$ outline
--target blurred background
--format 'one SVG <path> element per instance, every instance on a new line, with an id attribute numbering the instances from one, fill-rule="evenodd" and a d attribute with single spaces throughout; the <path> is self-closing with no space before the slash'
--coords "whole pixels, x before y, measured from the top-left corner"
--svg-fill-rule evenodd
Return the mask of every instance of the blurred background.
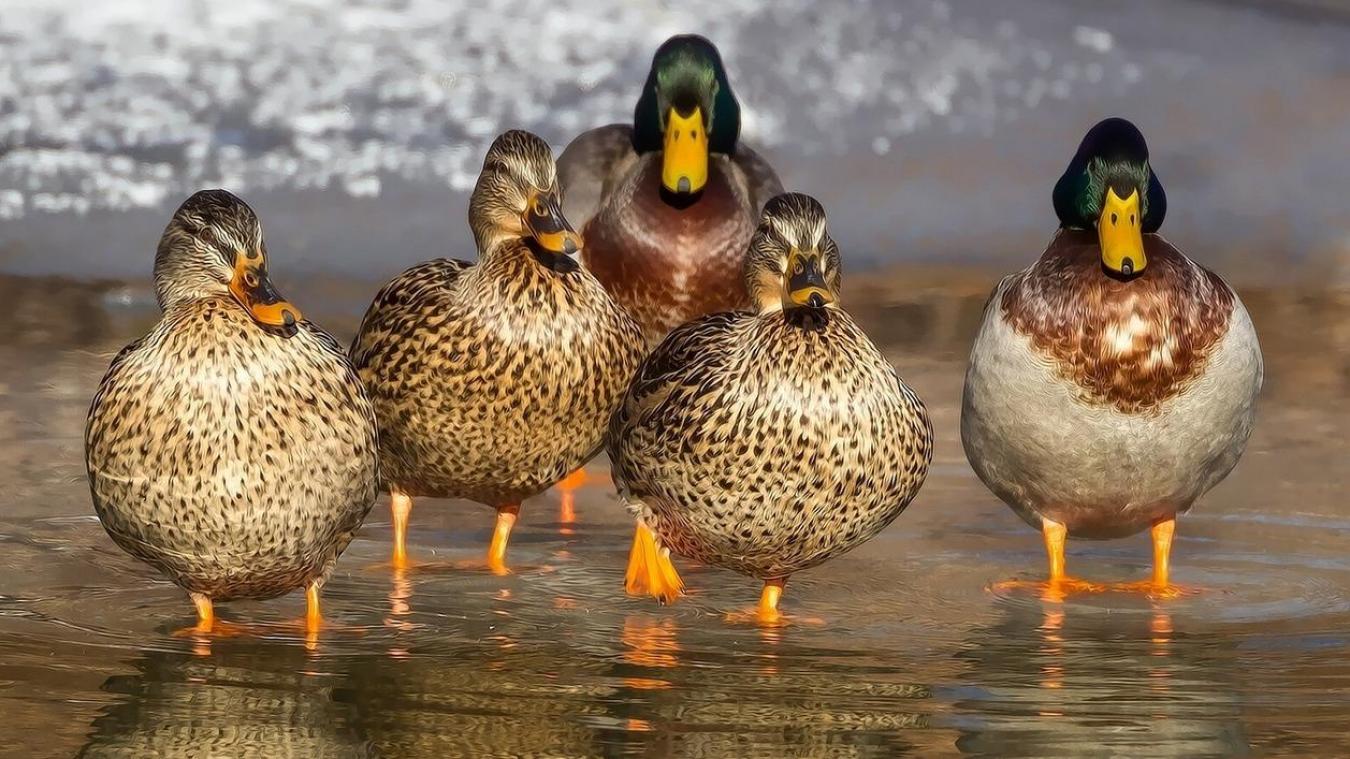
<path id="1" fill-rule="evenodd" d="M 0 715 L 0 755 L 105 756 L 897 756 L 1285 756 L 1350 755 L 1350 514 L 1345 444 L 1350 418 L 1350 0 L 853 0 L 492 0 L 220 0 L 0 0 Z M 616 592 L 632 526 L 607 485 L 579 496 L 576 524 L 560 523 L 555 492 L 526 507 L 511 551 L 530 570 L 503 580 L 455 572 L 395 577 L 369 569 L 388 553 L 388 511 L 379 503 L 325 593 L 328 615 L 341 626 L 316 650 L 291 633 L 203 643 L 170 635 L 189 618 L 181 592 L 113 547 L 92 515 L 81 454 L 85 411 L 111 356 L 157 319 L 150 276 L 156 243 L 175 206 L 197 189 L 222 186 L 244 197 L 261 216 L 278 289 L 345 342 L 378 285 L 421 259 L 474 256 L 465 207 L 486 147 L 500 130 L 526 127 L 560 149 L 584 129 L 629 119 L 655 48 L 672 33 L 699 32 L 719 45 L 744 114 L 743 138 L 768 154 L 787 187 L 819 197 L 845 257 L 845 302 L 930 406 L 938 436 L 934 469 L 917 501 L 890 529 L 848 556 L 792 580 L 791 607 L 827 622 L 774 632 L 726 626 L 720 613 L 753 600 L 755 590 L 735 575 L 692 567 L 686 577 L 698 593 L 666 610 Z M 1042 572 L 1041 541 L 974 479 L 956 435 L 965 354 L 996 279 L 1035 260 L 1056 228 L 1050 190 L 1090 125 L 1113 114 L 1141 127 L 1170 200 L 1164 236 L 1235 285 L 1258 326 L 1268 369 L 1259 423 L 1244 461 L 1179 527 L 1174 563 L 1182 579 L 1206 592 L 1168 604 L 1115 596 L 1061 604 L 989 593 L 992 581 Z M 489 527 L 481 507 L 452 502 L 418 509 L 410 541 L 424 554 L 465 558 L 478 552 Z M 1097 580 L 1146 576 L 1147 537 L 1120 541 L 1070 543 L 1070 565 Z M 295 598 L 229 608 L 239 618 L 280 622 L 300 608 Z"/>
<path id="2" fill-rule="evenodd" d="M 497 0 L 493 2 L 291 0 L 146 0 L 91 5 L 81 0 L 5 0 L 0 33 L 0 271 L 11 274 L 143 280 L 148 276 L 155 242 L 174 207 L 197 188 L 223 186 L 246 198 L 261 214 L 282 284 L 318 277 L 384 279 L 427 256 L 472 254 L 464 207 L 488 143 L 506 127 L 530 128 L 560 148 L 584 129 L 629 118 L 655 47 L 672 33 L 700 31 L 720 46 L 745 113 L 744 138 L 767 151 L 789 188 L 818 195 L 852 267 L 924 262 L 1022 266 L 1036 256 L 1055 226 L 1049 190 L 1087 128 L 1105 115 L 1126 115 L 1143 129 L 1172 202 L 1164 234 L 1230 277 L 1315 279 L 1323 283 L 1349 254 L 1350 46 L 1345 43 L 1350 4 L 1335 1 L 1141 0 L 1123 4 L 1043 0 L 996 3 L 889 0 L 847 2 L 724 0 Z"/>

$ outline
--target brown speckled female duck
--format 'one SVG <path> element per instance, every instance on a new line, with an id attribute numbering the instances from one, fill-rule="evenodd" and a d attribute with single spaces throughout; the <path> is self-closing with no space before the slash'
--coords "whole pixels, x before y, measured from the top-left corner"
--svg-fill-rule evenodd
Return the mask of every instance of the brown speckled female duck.
<path id="1" fill-rule="evenodd" d="M 511 130 L 492 144 L 470 202 L 469 216 L 480 256 L 477 264 L 442 259 L 419 264 L 385 285 L 370 307 L 351 351 L 380 419 L 382 470 L 391 492 L 395 533 L 394 564 L 406 565 L 405 530 L 413 496 L 469 498 L 496 508 L 498 521 L 486 563 L 495 572 L 505 572 L 505 548 L 521 500 L 542 492 L 594 456 L 602 446 L 605 426 L 642 356 L 643 343 L 639 327 L 575 259 L 580 241 L 561 213 L 554 161 L 546 142 L 527 132 Z"/>
<path id="2" fill-rule="evenodd" d="M 1066 536 L 1101 539 L 1127 536 L 1151 527 L 1155 546 L 1153 579 L 1136 587 L 1158 595 L 1175 595 L 1168 568 L 1175 518 L 1231 471 L 1247 445 L 1263 374 L 1262 355 L 1251 320 L 1236 294 L 1221 278 L 1186 257 L 1158 234 L 1167 201 L 1139 129 L 1124 119 L 1107 119 L 1089 130 L 1052 197 L 1062 226 L 1036 264 L 1001 281 L 991 298 L 968 365 L 962 416 L 962 435 L 967 457 L 982 481 L 1030 525 L 1042 531 L 1049 558 L 1051 588 L 1096 590 L 1098 586 L 1068 579 L 1063 568 Z"/>
<path id="3" fill-rule="evenodd" d="M 377 439 L 373 410 L 344 352 L 328 334 L 306 320 L 272 288 L 267 272 L 268 256 L 257 217 L 243 201 L 222 189 L 195 193 L 177 211 L 159 243 L 154 276 L 162 318 L 150 333 L 117 355 L 93 400 L 86 432 L 86 461 L 95 508 L 107 532 L 120 547 L 162 571 L 191 594 L 199 615 L 199 630 L 211 629 L 214 601 L 238 598 L 268 598 L 306 587 L 310 630 L 319 624 L 318 591 L 375 500 L 377 489 Z"/>
<path id="4" fill-rule="evenodd" d="M 739 140 L 740 110 L 716 47 L 700 36 L 688 35 L 670 38 L 656 53 L 631 126 L 616 124 L 593 129 L 575 138 L 558 160 L 567 216 L 582 227 L 586 245 L 583 262 L 641 324 L 649 341 L 656 342 L 674 327 L 700 315 L 750 306 L 742 277 L 746 249 L 763 203 L 783 190 L 777 176 L 768 163 Z"/>
<path id="5" fill-rule="evenodd" d="M 608 444 L 616 485 L 639 521 L 628 573 L 628 590 L 672 601 L 682 589 L 667 551 L 753 576 L 766 582 L 758 613 L 766 623 L 778 619 L 777 601 L 786 577 L 847 551 L 881 531 L 906 507 L 924 481 L 931 458 L 933 433 L 925 407 L 848 314 L 839 308 L 840 258 L 820 204 L 805 195 L 786 194 L 769 201 L 751 243 L 744 277 L 757 309 L 706 316 L 674 330 L 644 362 L 611 426 Z"/>

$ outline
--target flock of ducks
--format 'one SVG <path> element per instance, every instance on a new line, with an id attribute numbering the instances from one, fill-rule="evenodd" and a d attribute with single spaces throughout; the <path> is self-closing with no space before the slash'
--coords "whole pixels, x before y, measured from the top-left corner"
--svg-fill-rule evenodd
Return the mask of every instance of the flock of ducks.
<path id="1" fill-rule="evenodd" d="M 269 256 L 256 215 L 243 201 L 222 189 L 197 192 L 176 211 L 159 244 L 153 273 L 162 320 L 114 358 L 88 413 L 86 460 L 95 510 L 115 543 L 183 586 L 197 607 L 199 630 L 212 630 L 214 602 L 307 591 L 309 629 L 320 626 L 319 592 L 382 490 L 391 493 L 395 566 L 410 566 L 404 539 L 414 497 L 469 498 L 495 510 L 496 527 L 482 567 L 505 573 L 508 540 L 522 501 L 564 480 L 606 449 L 617 489 L 637 521 L 625 582 L 627 591 L 673 602 L 684 590 L 671 554 L 740 572 L 764 582 L 756 618 L 774 624 L 785 579 L 861 544 L 891 523 L 918 493 L 930 465 L 935 434 L 924 404 L 840 304 L 841 258 L 818 201 L 784 192 L 772 167 L 739 140 L 739 107 L 716 49 L 700 36 L 678 36 L 658 49 L 631 123 L 584 132 L 555 161 L 548 145 L 530 132 L 508 131 L 491 144 L 469 206 L 477 262 L 439 259 L 414 266 L 378 291 L 348 352 L 279 294 L 268 279 Z M 970 358 L 960 426 L 967 456 L 980 479 L 1046 540 L 1052 588 L 1095 589 L 1064 573 L 1065 537 L 1113 538 L 1153 529 L 1155 574 L 1141 589 L 1164 596 L 1180 592 L 1167 571 L 1175 518 L 1234 468 L 1251 431 L 1263 364 L 1252 322 L 1231 288 L 1158 236 L 1167 201 L 1140 132 L 1126 120 L 1107 119 L 1090 130 L 1052 194 L 1060 228 L 1036 264 L 1001 281 L 990 298 Z"/>

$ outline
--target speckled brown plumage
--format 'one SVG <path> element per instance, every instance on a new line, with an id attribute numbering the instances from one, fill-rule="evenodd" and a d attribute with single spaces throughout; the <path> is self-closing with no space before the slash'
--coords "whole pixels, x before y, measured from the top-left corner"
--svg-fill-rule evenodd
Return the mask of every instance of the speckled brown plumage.
<path id="1" fill-rule="evenodd" d="M 826 561 L 873 536 L 905 509 L 925 478 L 932 455 L 933 431 L 924 405 L 847 313 L 836 308 L 782 307 L 788 250 L 820 250 L 831 289 L 838 292 L 838 250 L 825 231 L 823 209 L 806 196 L 784 195 L 769 202 L 752 245 L 744 279 L 758 310 L 709 315 L 674 330 L 645 361 L 611 425 L 608 445 L 616 483 L 633 510 L 674 553 L 764 579 L 780 578 Z"/>
<path id="2" fill-rule="evenodd" d="M 220 190 L 185 203 L 166 232 L 155 271 L 163 317 L 147 336 L 131 344 L 115 358 L 92 403 L 86 433 L 86 459 L 95 509 L 112 539 L 132 555 L 158 568 L 186 590 L 215 600 L 273 597 L 306 585 L 321 585 L 376 499 L 377 441 L 373 410 L 345 354 L 329 335 L 305 320 L 294 325 L 294 334 L 260 325 L 226 289 L 233 257 L 264 250 L 256 218 L 243 202 Z"/>
<path id="3" fill-rule="evenodd" d="M 1065 378 L 1074 382 L 1090 402 L 1110 404 L 1124 413 L 1148 412 L 1180 393 L 1202 373 L 1211 350 L 1226 333 L 1234 302 L 1232 291 L 1217 276 L 1184 256 L 1161 237 L 1153 233 L 1143 237 L 1149 266 L 1137 276 L 1126 282 L 1103 271 L 1096 232 L 1077 230 L 1061 230 L 1035 265 L 1011 278 L 1003 289 L 1002 311 L 1016 331 L 1029 337 Z"/>
<path id="4" fill-rule="evenodd" d="M 477 265 L 441 259 L 417 265 L 384 286 L 369 308 L 351 352 L 373 401 L 382 429 L 381 463 L 387 483 L 408 495 L 469 498 L 493 506 L 513 504 L 544 490 L 599 452 L 606 424 L 642 355 L 642 337 L 637 325 L 590 274 L 569 257 L 542 251 L 511 218 L 526 206 L 525 189 L 556 190 L 553 161 L 546 145 L 535 136 L 513 131 L 499 139 L 490 152 L 469 213 L 480 245 Z"/>

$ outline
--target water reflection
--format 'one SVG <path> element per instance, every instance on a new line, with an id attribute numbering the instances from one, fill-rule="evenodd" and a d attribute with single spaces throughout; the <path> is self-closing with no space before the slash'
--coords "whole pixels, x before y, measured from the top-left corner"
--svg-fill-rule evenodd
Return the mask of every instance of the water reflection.
<path id="1" fill-rule="evenodd" d="M 959 657 L 973 668 L 966 679 L 981 684 L 956 702 L 961 736 L 957 744 L 962 751 L 973 755 L 1020 756 L 1146 755 L 1155 756 L 1241 756 L 1250 753 L 1237 692 L 1235 643 L 1227 639 L 1179 634 L 1174 616 L 1164 601 L 1139 608 L 1101 607 L 1053 600 L 1025 601 L 1011 600 L 998 623 L 972 631 L 967 648 Z"/>
<path id="2" fill-rule="evenodd" d="M 219 646 L 209 659 L 187 653 L 149 652 L 134 663 L 137 674 L 110 677 L 102 689 L 120 697 L 120 701 L 106 708 L 93 724 L 81 757 L 247 757 L 367 757 L 364 740 L 352 724 L 352 707 L 331 698 L 332 673 L 317 669 L 302 647 L 243 641 L 227 646 Z"/>
<path id="3" fill-rule="evenodd" d="M 117 756 L 440 756 L 481 755 L 801 756 L 980 755 L 1350 755 L 1343 722 L 1350 711 L 1350 565 L 1343 493 L 1350 489 L 1342 442 L 1349 428 L 1350 299 L 1277 290 L 1245 294 L 1269 354 L 1268 390 L 1251 449 L 1238 471 L 1183 523 L 1178 559 L 1182 578 L 1207 592 L 1157 604 L 1120 593 L 1043 602 L 1033 595 L 992 596 L 983 589 L 992 579 L 1039 572 L 1041 553 L 1022 525 L 986 493 L 964 464 L 957 439 L 941 435 L 935 469 L 917 504 L 895 525 L 858 550 L 803 577 L 792 611 L 828 622 L 771 628 L 727 624 L 722 613 L 750 602 L 743 581 L 712 569 L 689 567 L 693 595 L 669 609 L 621 595 L 632 523 L 604 482 L 575 491 L 570 522 L 552 493 L 526 505 L 518 531 L 519 573 L 505 577 L 447 569 L 453 557 L 477 555 L 482 539 L 479 506 L 438 503 L 417 526 L 418 554 L 434 561 L 406 573 L 370 567 L 387 559 L 388 532 L 382 508 L 362 530 L 325 590 L 333 623 L 308 650 L 296 631 L 193 642 L 167 634 L 184 621 L 180 592 L 112 546 L 90 512 L 79 447 L 88 401 L 113 352 L 145 327 L 126 311 L 79 304 L 97 288 L 37 289 L 56 311 L 35 300 L 18 303 L 18 330 L 0 331 L 0 621 L 0 713 L 25 715 L 30 736 L 46 729 L 54 755 Z M 970 288 L 927 286 L 914 273 L 860 280 L 849 301 L 928 401 L 938 429 L 955 430 L 966 337 L 994 277 L 974 277 Z M 1125 579 L 1146 566 L 1146 540 L 1077 544 L 1075 564 L 1096 579 Z M 225 613 L 279 626 L 298 609 L 296 596 Z M 0 747 L 11 741 L 0 719 Z"/>

